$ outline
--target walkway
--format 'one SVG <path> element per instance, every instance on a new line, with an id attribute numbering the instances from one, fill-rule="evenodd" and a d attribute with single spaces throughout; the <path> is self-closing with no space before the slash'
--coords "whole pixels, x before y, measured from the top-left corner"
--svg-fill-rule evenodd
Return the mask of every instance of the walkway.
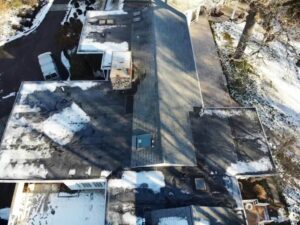
<path id="1" fill-rule="evenodd" d="M 238 106 L 238 104 L 233 101 L 230 96 L 226 85 L 226 81 L 220 62 L 216 47 L 208 20 L 205 16 L 200 16 L 198 22 L 193 22 L 190 26 L 190 31 L 195 57 L 196 64 L 201 85 L 202 94 L 205 107 L 227 107 Z"/>

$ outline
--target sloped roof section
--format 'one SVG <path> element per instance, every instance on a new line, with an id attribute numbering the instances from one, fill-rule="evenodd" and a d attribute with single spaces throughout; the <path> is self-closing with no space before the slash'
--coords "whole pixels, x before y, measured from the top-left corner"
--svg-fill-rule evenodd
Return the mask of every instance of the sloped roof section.
<path id="1" fill-rule="evenodd" d="M 158 138 L 154 145 L 159 149 L 161 157 L 150 157 L 161 161 L 152 162 L 154 164 L 196 166 L 196 160 L 195 150 L 192 139 L 192 132 L 189 121 L 189 110 L 196 106 L 202 106 L 200 88 L 194 58 L 186 17 L 184 15 L 162 1 L 155 1 L 153 4 L 153 16 L 152 27 L 153 25 L 155 48 L 153 52 L 155 61 L 153 67 L 155 67 L 153 73 L 147 74 L 145 79 L 141 82 L 141 86 L 154 85 L 148 81 L 151 79 L 158 84 L 152 89 L 145 87 L 140 91 L 149 90 L 148 94 L 152 97 L 148 111 L 152 111 L 155 116 L 157 111 L 157 116 L 152 126 L 156 126 L 157 130 L 153 136 Z M 139 166 L 146 166 L 142 163 L 147 161 L 142 159 L 149 154 L 140 150 L 140 152 L 133 152 L 142 156 L 140 157 L 134 156 L 135 162 L 131 163 Z M 135 105 L 139 100 L 139 104 L 147 107 L 149 102 L 141 102 L 147 97 L 144 97 L 145 93 L 139 93 L 138 90 Z M 148 117 L 144 117 L 136 110 L 139 124 L 142 120 L 145 125 L 149 121 Z M 156 150 L 155 154 L 158 155 Z"/>

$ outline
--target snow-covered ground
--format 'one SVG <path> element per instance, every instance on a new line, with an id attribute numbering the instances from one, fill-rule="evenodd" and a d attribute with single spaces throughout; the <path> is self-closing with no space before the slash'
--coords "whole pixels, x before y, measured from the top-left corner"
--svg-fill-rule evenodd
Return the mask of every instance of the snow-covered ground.
<path id="1" fill-rule="evenodd" d="M 253 83 L 246 88 L 246 93 L 241 94 L 233 88 L 232 92 L 235 98 L 244 106 L 256 106 L 264 124 L 277 136 L 276 142 L 271 144 L 274 149 L 281 144 L 284 139 L 291 136 L 295 137 L 295 143 L 284 150 L 284 154 L 291 158 L 293 163 L 300 165 L 300 68 L 296 66 L 300 51 L 300 38 L 299 31 L 293 34 L 287 46 L 287 39 L 284 33 L 277 39 L 268 43 L 261 47 L 260 43 L 262 43 L 264 36 L 264 31 L 259 25 L 255 25 L 253 34 L 245 52 L 245 58 L 248 64 L 252 66 L 253 72 L 249 72 L 244 76 L 248 76 Z M 216 23 L 212 25 L 215 35 L 216 41 L 221 53 L 224 63 L 229 65 L 224 56 L 228 56 L 228 54 L 232 54 L 236 47 L 245 23 L 226 22 Z M 290 206 L 291 218 L 294 222 L 299 221 L 295 218 L 300 215 L 300 196 L 296 193 L 300 193 L 300 181 L 297 177 L 297 174 L 293 174 L 288 178 L 284 174 L 285 182 L 284 192 Z M 276 159 L 280 172 L 285 170 L 280 164 L 280 160 Z"/>
<path id="2" fill-rule="evenodd" d="M 62 26 L 65 22 L 69 22 L 70 20 L 70 18 L 74 18 L 74 14 L 75 14 L 79 17 L 77 17 L 83 24 L 84 22 L 87 9 L 87 7 L 93 8 L 95 10 L 100 9 L 100 2 L 98 1 L 91 5 L 90 6 L 86 5 L 86 1 L 82 0 L 79 0 L 78 2 L 79 6 L 77 9 L 74 4 L 73 5 L 71 0 L 68 4 L 68 9 L 64 18 L 61 24 Z M 78 11 L 79 10 L 83 13 L 78 13 Z"/>
<path id="3" fill-rule="evenodd" d="M 47 14 L 49 10 L 52 5 L 54 0 L 48 0 L 48 1 L 40 10 L 37 14 L 32 23 L 32 27 L 25 27 L 23 31 L 17 31 L 12 28 L 12 25 L 18 25 L 21 19 L 20 17 L 17 17 L 18 11 L 18 9 L 11 9 L 2 14 L 1 13 L 0 30 L 0 46 L 1 46 L 9 42 L 19 38 L 23 36 L 27 36 L 28 35 L 37 29 L 37 28 L 41 23 Z"/>

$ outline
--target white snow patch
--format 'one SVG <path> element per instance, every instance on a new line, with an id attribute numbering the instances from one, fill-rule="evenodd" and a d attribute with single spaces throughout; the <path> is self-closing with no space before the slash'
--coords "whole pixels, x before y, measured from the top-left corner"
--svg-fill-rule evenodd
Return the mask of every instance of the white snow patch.
<path id="1" fill-rule="evenodd" d="M 111 11 L 88 11 L 88 16 L 89 18 L 102 16 L 117 15 L 125 15 L 128 13 L 123 10 L 113 10 Z"/>
<path id="2" fill-rule="evenodd" d="M 47 91 L 54 92 L 57 88 L 66 87 L 64 86 L 73 87 L 78 87 L 84 91 L 89 89 L 98 85 L 98 83 L 97 82 L 89 81 L 78 81 L 80 82 L 72 81 L 64 81 L 60 82 L 42 82 L 38 83 L 34 82 L 30 83 L 25 83 L 21 89 L 20 93 L 21 97 L 20 103 L 22 104 L 25 98 L 30 94 L 40 91 Z"/>
<path id="3" fill-rule="evenodd" d="M 9 173 L 9 175 L 10 180 L 13 176 L 14 179 L 24 179 L 24 177 L 32 177 L 41 178 L 45 179 L 48 172 L 48 170 L 44 167 L 43 163 L 38 166 L 32 163 L 26 162 L 16 162 L 16 163 L 12 165 L 11 162 L 15 162 L 14 160 L 14 156 L 11 156 L 10 160 L 11 160 L 9 164 L 5 164 L 1 163 L 0 166 L 0 177 L 4 179 L 6 178 Z"/>
<path id="4" fill-rule="evenodd" d="M 118 225 L 122 224 L 131 225 L 144 225 L 145 223 L 145 218 L 135 216 L 133 213 L 129 212 L 121 213 L 117 213 L 113 211 L 111 211 L 108 215 L 108 220 L 110 225 Z M 122 210 L 128 210 L 123 208 Z"/>
<path id="5" fill-rule="evenodd" d="M 226 173 L 231 176 L 234 176 L 238 174 L 249 173 L 264 172 L 268 172 L 273 169 L 273 166 L 269 158 L 268 157 L 264 157 L 257 161 L 245 162 L 239 161 L 236 163 L 231 163 L 230 167 L 227 168 Z"/>
<path id="6" fill-rule="evenodd" d="M 187 218 L 179 217 L 167 217 L 163 218 L 160 218 L 158 224 L 159 225 L 188 225 L 188 221 Z M 202 224 L 205 225 L 207 224 Z"/>
<path id="7" fill-rule="evenodd" d="M 11 92 L 11 93 L 5 96 L 2 96 L 2 99 L 6 99 L 12 97 L 14 97 L 16 94 L 16 92 Z"/>
<path id="8" fill-rule="evenodd" d="M 146 171 L 138 172 L 130 171 L 127 171 L 123 172 L 122 177 L 121 179 L 111 179 L 108 184 L 109 188 L 133 189 L 141 187 L 143 185 L 147 185 L 147 189 L 148 188 L 152 190 L 156 193 L 159 193 L 161 188 L 165 187 L 165 185 L 164 176 L 162 172 L 158 171 Z"/>
<path id="9" fill-rule="evenodd" d="M 61 61 L 65 68 L 68 70 L 68 71 L 70 75 L 70 68 L 71 66 L 69 61 L 66 57 L 63 51 L 61 53 Z"/>
<path id="10" fill-rule="evenodd" d="M 4 220 L 8 220 L 9 218 L 10 212 L 10 208 L 4 208 L 0 209 L 0 218 Z"/>
<path id="11" fill-rule="evenodd" d="M 101 171 L 101 175 L 99 176 L 107 178 L 111 173 L 111 171 L 103 170 Z"/>
<path id="12" fill-rule="evenodd" d="M 145 219 L 140 217 L 135 217 L 137 216 L 130 214 L 132 213 L 126 212 L 127 213 L 123 214 L 122 219 L 123 217 L 123 221 L 125 224 L 132 225 L 143 225 L 145 221 Z"/>
<path id="13" fill-rule="evenodd" d="M 29 105 L 25 105 L 21 104 L 19 105 L 15 105 L 14 108 L 14 113 L 22 113 L 35 112 L 39 112 L 41 109 L 39 107 L 35 106 L 31 107 Z"/>
<path id="14" fill-rule="evenodd" d="M 20 32 L 22 31 L 14 32 L 12 29 L 11 25 L 5 28 L 8 30 L 2 35 L 0 37 L 0 46 L 24 36 L 26 36 L 30 34 L 37 29 L 42 22 L 46 16 L 48 12 L 54 1 L 55 0 L 48 0 L 47 2 L 40 10 L 37 14 L 33 21 L 33 23 L 31 27 L 29 28 L 25 28 L 24 31 Z M 10 23 L 12 24 L 16 24 L 21 20 L 16 17 L 17 13 L 15 11 L 13 15 L 15 21 L 13 22 Z"/>
<path id="15" fill-rule="evenodd" d="M 76 173 L 76 169 L 70 169 L 68 174 L 71 176 L 75 175 Z"/>
<path id="16" fill-rule="evenodd" d="M 88 116 L 76 103 L 72 103 L 72 105 L 71 106 L 66 108 L 61 112 L 53 115 L 43 122 L 43 130 L 45 134 L 55 142 L 61 145 L 65 145 L 69 143 L 72 139 L 74 137 L 75 133 L 82 129 L 90 120 Z"/>

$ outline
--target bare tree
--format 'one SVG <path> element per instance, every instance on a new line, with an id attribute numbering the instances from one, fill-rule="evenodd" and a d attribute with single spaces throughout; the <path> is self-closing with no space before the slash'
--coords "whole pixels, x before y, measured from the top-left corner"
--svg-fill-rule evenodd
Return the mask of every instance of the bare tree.
<path id="1" fill-rule="evenodd" d="M 237 47 L 233 57 L 235 59 L 240 59 L 242 56 L 246 48 L 247 44 L 248 41 L 251 34 L 256 21 L 255 18 L 258 12 L 255 3 L 250 3 L 250 8 L 248 12 L 248 14 L 246 18 L 246 23 L 241 36 Z"/>
<path id="2" fill-rule="evenodd" d="M 273 23 L 276 19 L 280 24 L 280 20 L 278 20 L 278 15 L 281 10 L 292 9 L 294 14 L 288 13 L 288 16 L 293 17 L 297 17 L 299 12 L 300 5 L 298 0 L 251 0 L 249 3 L 249 7 L 248 14 L 246 18 L 246 23 L 241 36 L 237 47 L 235 52 L 233 56 L 234 59 L 239 59 L 242 57 L 247 46 L 248 41 L 251 36 L 254 26 L 258 18 L 261 20 L 261 24 L 266 31 L 264 41 L 268 42 L 274 40 L 275 36 L 273 32 Z"/>

